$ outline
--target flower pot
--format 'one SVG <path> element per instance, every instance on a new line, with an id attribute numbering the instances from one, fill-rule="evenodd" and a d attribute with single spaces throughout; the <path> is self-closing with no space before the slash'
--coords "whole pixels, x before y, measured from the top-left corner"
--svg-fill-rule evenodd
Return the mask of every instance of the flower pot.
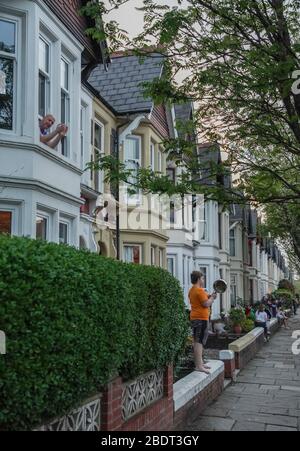
<path id="1" fill-rule="evenodd" d="M 235 334 L 240 335 L 242 332 L 242 327 L 240 325 L 236 325 L 235 327 L 234 325 L 234 330 Z"/>

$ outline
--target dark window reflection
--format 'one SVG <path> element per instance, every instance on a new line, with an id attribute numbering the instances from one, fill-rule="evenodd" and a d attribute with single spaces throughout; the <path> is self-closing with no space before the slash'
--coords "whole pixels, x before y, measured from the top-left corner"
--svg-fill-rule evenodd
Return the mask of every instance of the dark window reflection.
<path id="1" fill-rule="evenodd" d="M 15 53 L 15 24 L 4 20 L 0 20 L 0 51 L 3 51 L 9 53 Z"/>
<path id="2" fill-rule="evenodd" d="M 13 126 L 13 89 L 14 67 L 14 61 L 6 58 L 0 57 L 0 129 L 4 129 L 11 130 Z"/>

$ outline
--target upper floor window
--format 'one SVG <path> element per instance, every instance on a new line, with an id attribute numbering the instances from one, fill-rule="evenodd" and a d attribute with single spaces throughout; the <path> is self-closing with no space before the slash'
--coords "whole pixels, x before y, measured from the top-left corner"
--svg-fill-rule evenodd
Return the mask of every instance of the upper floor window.
<path id="1" fill-rule="evenodd" d="M 68 127 L 70 123 L 70 65 L 63 57 L 61 60 L 61 123 L 66 124 Z M 62 155 L 69 157 L 69 145 L 68 138 L 66 135 L 61 142 L 61 149 Z"/>
<path id="2" fill-rule="evenodd" d="M 206 203 L 202 203 L 200 206 L 200 217 L 199 221 L 200 235 L 200 241 L 203 241 L 208 242 L 209 238 L 208 233 L 208 204 Z"/>
<path id="3" fill-rule="evenodd" d="M 127 136 L 125 143 L 125 150 L 124 157 L 126 169 L 131 171 L 131 174 L 129 178 L 129 186 L 128 188 L 134 191 L 137 189 L 135 188 L 138 172 L 141 166 L 141 138 L 137 136 Z M 138 203 L 140 200 L 140 192 L 136 192 L 138 193 L 128 195 L 128 203 Z"/>
<path id="4" fill-rule="evenodd" d="M 155 144 L 151 142 L 150 147 L 150 166 L 152 171 L 155 171 Z"/>
<path id="5" fill-rule="evenodd" d="M 105 129 L 103 124 L 97 119 L 92 122 L 92 145 L 93 147 L 91 161 L 97 163 L 104 154 L 104 135 Z M 94 187 L 96 191 L 103 193 L 104 191 L 104 176 L 103 171 L 96 169 L 93 171 L 91 171 L 91 177 L 94 182 Z"/>
<path id="6" fill-rule="evenodd" d="M 230 256 L 235 257 L 236 255 L 236 240 L 235 229 L 231 229 L 230 232 Z"/>
<path id="7" fill-rule="evenodd" d="M 162 172 L 163 156 L 161 149 L 160 151 L 159 149 L 158 154 L 158 172 Z"/>
<path id="8" fill-rule="evenodd" d="M 47 115 L 50 111 L 50 44 L 41 36 L 39 39 L 39 118 L 41 119 Z"/>
<path id="9" fill-rule="evenodd" d="M 0 18 L 0 129 L 8 130 L 12 130 L 14 125 L 14 93 L 16 92 L 15 85 L 15 77 L 17 58 L 16 40 L 17 24 L 14 22 Z"/>

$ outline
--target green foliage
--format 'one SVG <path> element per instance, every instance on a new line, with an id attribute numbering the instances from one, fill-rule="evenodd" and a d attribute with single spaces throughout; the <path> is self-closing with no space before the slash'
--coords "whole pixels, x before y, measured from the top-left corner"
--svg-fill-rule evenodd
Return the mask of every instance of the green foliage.
<path id="1" fill-rule="evenodd" d="M 243 308 L 232 308 L 230 311 L 229 315 L 229 319 L 232 325 L 235 326 L 241 326 L 246 320 L 246 316 Z"/>
<path id="2" fill-rule="evenodd" d="M 247 319 L 241 323 L 241 325 L 243 332 L 248 333 L 254 329 L 255 328 L 255 324 L 253 320 L 251 319 Z"/>
<path id="3" fill-rule="evenodd" d="M 177 359 L 186 342 L 188 323 L 185 311 L 182 292 L 178 282 L 167 272 L 158 268 L 125 264 L 87 252 L 64 246 L 21 238 L 11 238 L 0 234 L 0 329 L 7 334 L 7 354 L 0 357 L 0 430 L 30 429 L 54 417 L 62 415 L 91 395 L 101 391 L 102 386 L 117 375 L 127 378 L 132 378 L 151 369 L 160 368 Z"/>
<path id="4" fill-rule="evenodd" d="M 282 290 L 291 291 L 289 292 L 294 293 L 295 289 L 294 285 L 288 280 L 284 279 L 280 281 L 278 285 L 278 290 Z"/>
<path id="5" fill-rule="evenodd" d="M 293 304 L 293 298 L 294 296 L 292 291 L 284 289 L 278 289 L 272 293 L 276 300 L 281 300 L 283 303 L 283 308 L 288 309 L 292 308 Z"/>

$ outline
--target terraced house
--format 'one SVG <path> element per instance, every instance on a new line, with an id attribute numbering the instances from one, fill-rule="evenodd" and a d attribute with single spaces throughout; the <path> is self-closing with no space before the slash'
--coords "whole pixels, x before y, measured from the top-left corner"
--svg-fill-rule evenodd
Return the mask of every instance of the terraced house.
<path id="1" fill-rule="evenodd" d="M 118 148 L 118 154 L 119 158 L 131 172 L 131 178 L 133 185 L 135 179 L 134 172 L 143 167 L 151 169 L 162 174 L 166 174 L 166 156 L 163 150 L 162 140 L 169 136 L 168 110 L 164 105 L 154 106 L 152 100 L 144 98 L 142 83 L 153 80 L 161 75 L 163 68 L 163 58 L 155 53 L 140 64 L 138 56 L 118 54 L 111 57 L 111 64 L 107 72 L 102 65 L 98 65 L 91 74 L 89 82 L 101 95 L 114 111 L 116 124 L 114 133 Z M 120 258 L 125 261 L 139 264 L 154 265 L 166 268 L 166 247 L 168 239 L 165 220 L 162 213 L 159 209 L 157 196 L 143 196 L 141 192 L 132 192 L 129 184 L 120 186 L 119 208 L 120 226 Z"/>
<path id="2" fill-rule="evenodd" d="M 86 185 L 83 170 L 85 152 L 89 152 L 90 143 L 84 133 L 84 127 L 90 127 L 90 116 L 92 109 L 92 96 L 81 90 L 81 83 L 89 67 L 99 64 L 106 64 L 102 49 L 105 43 L 99 44 L 93 43 L 86 37 L 84 30 L 88 25 L 87 21 L 78 14 L 79 7 L 86 2 L 76 1 L 65 1 L 63 9 L 60 1 L 22 0 L 4 1 L 0 5 L 0 105 L 0 226 L 2 231 L 16 235 L 21 235 L 74 245 L 96 250 L 92 224 L 82 214 L 85 201 L 82 196 L 82 185 Z M 60 123 L 65 123 L 69 129 L 68 133 L 54 149 L 40 141 L 39 119 L 50 113 L 56 120 L 52 130 Z M 89 191 L 91 197 L 95 196 L 95 187 L 90 185 L 83 192 Z"/>

